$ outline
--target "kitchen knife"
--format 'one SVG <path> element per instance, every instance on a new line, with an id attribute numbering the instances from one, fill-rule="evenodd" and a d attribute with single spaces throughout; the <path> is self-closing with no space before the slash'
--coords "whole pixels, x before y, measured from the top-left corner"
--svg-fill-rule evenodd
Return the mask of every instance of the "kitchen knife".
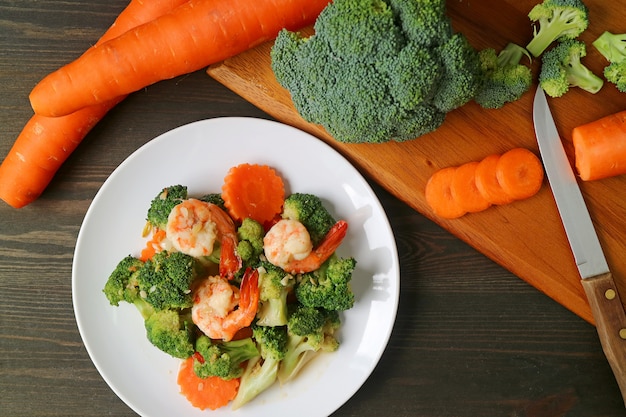
<path id="1" fill-rule="evenodd" d="M 626 314 L 613 278 L 602 250 L 600 243 L 572 168 L 565 152 L 548 104 L 546 95 L 539 86 L 535 95 L 533 113 L 535 131 L 544 166 L 570 246 L 582 280 L 582 285 L 589 301 L 601 343 L 605 354 L 616 378 L 624 400 L 626 403 Z"/>

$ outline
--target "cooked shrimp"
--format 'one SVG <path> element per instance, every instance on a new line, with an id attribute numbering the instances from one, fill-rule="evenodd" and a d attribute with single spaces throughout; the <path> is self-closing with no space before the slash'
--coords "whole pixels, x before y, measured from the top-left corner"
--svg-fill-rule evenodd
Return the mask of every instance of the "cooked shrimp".
<path id="1" fill-rule="evenodd" d="M 212 339 L 221 339 L 225 341 L 231 340 L 238 331 L 250 325 L 256 316 L 259 301 L 258 270 L 248 268 L 243 277 L 240 289 L 233 285 L 225 278 L 221 276 L 211 276 L 202 281 L 195 290 L 194 301 L 191 312 L 193 321 L 202 332 Z"/>
<path id="2" fill-rule="evenodd" d="M 291 262 L 295 260 L 301 260 L 307 257 L 311 252 L 313 247 L 309 233 L 303 224 L 299 221 L 287 219 L 282 219 L 272 226 L 265 236 L 263 242 L 265 255 L 269 262 L 282 268 L 285 268 Z"/>
<path id="3" fill-rule="evenodd" d="M 264 253 L 269 262 L 292 274 L 310 272 L 319 268 L 336 250 L 340 245 L 347 232 L 347 222 L 340 220 L 333 226 L 317 247 L 313 250 L 309 234 L 305 227 L 299 221 L 282 219 L 269 230 L 264 238 Z"/>
<path id="4" fill-rule="evenodd" d="M 218 205 L 191 198 L 175 206 L 168 218 L 166 229 L 166 236 L 176 250 L 195 257 L 209 256 L 214 252 L 216 242 L 221 245 L 220 264 L 220 274 L 230 279 L 241 266 L 241 261 L 235 251 L 237 244 L 237 235 L 233 220 Z"/>

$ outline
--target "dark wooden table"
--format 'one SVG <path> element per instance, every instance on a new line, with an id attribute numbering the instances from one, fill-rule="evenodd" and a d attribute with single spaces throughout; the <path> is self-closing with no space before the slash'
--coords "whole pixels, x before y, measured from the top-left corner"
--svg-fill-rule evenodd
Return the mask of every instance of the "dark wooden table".
<path id="1" fill-rule="evenodd" d="M 389 345 L 378 366 L 362 388 L 334 414 L 338 416 L 517 416 L 626 416 L 623 400 L 601 350 L 595 328 L 397 200 L 376 184 L 372 184 L 389 217 L 396 236 L 401 264 L 401 292 L 398 316 Z M 0 203 L 0 415 L 8 417 L 27 416 L 135 416 L 101 379 L 84 348 L 74 318 L 71 289 L 71 266 L 77 233 L 93 196 L 112 171 L 133 151 L 161 133 L 196 120 L 226 116 L 269 117 L 208 77 L 202 71 L 149 87 L 134 94 L 111 112 L 87 137 L 59 172 L 39 201 L 19 210 Z M 0 158 L 4 157 L 31 113 L 27 97 L 31 87 L 44 75 L 77 56 L 101 35 L 126 3 L 122 0 L 0 1 Z"/>

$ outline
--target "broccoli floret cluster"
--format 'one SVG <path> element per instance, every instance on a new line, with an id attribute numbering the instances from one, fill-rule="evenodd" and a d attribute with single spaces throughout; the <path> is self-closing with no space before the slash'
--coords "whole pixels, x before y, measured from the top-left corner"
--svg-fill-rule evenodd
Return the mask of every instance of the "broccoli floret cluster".
<path id="1" fill-rule="evenodd" d="M 267 261 L 263 261 L 258 268 L 259 272 L 259 286 L 260 290 L 259 299 L 259 305 L 257 315 L 257 324 L 265 326 L 277 326 L 286 325 L 288 314 L 288 297 L 292 293 L 295 282 L 294 277 L 283 270 Z"/>
<path id="2" fill-rule="evenodd" d="M 164 230 L 167 224 L 169 215 L 173 208 L 188 197 L 188 191 L 186 186 L 180 185 L 171 185 L 173 186 L 166 187 L 152 200 L 147 213 L 147 220 L 150 225 Z"/>
<path id="3" fill-rule="evenodd" d="M 245 218 L 237 229 L 238 241 L 237 251 L 243 262 L 243 266 L 241 269 L 245 270 L 247 266 L 253 267 L 259 261 L 259 257 L 263 252 L 263 239 L 265 231 L 262 225 L 258 222 L 250 218 Z"/>
<path id="4" fill-rule="evenodd" d="M 189 357 L 194 351 L 194 339 L 193 324 L 190 317 L 189 310 L 192 305 L 191 286 L 198 273 L 198 266 L 194 258 L 179 252 L 162 251 L 154 255 L 152 259 L 144 262 L 129 255 L 121 260 L 110 275 L 104 286 L 103 291 L 111 305 L 117 306 L 122 302 L 133 303 L 143 317 L 148 340 L 159 349 L 175 357 L 182 358 Z"/>
<path id="5" fill-rule="evenodd" d="M 334 254 L 317 270 L 299 275 L 297 284 L 295 288 L 295 295 L 298 301 L 303 305 L 309 307 L 324 308 L 330 310 L 344 311 L 353 307 L 355 299 L 350 284 L 351 278 L 356 265 L 356 261 L 353 257 L 344 258 L 340 258 Z"/>
<path id="6" fill-rule="evenodd" d="M 514 43 L 510 43 L 498 53 L 492 48 L 487 48 L 479 51 L 481 65 L 484 76 L 484 80 L 481 87 L 474 98 L 479 105 L 484 108 L 494 109 L 501 108 L 504 104 L 518 100 L 525 93 L 530 89 L 533 79 L 533 75 L 531 69 L 527 66 L 520 63 L 524 56 L 530 57 L 524 48 Z"/>
<path id="7" fill-rule="evenodd" d="M 526 47 L 526 48 L 533 56 L 538 57 L 555 41 L 571 40 L 577 38 L 589 25 L 589 18 L 588 9 L 584 3 L 580 0 L 544 0 L 543 2 L 536 5 L 531 9 L 528 15 L 529 19 L 537 25 L 534 30 L 533 37 Z"/>
<path id="8" fill-rule="evenodd" d="M 572 87 L 578 87 L 584 90 L 595 94 L 602 88 L 604 81 L 585 66 L 580 60 L 586 55 L 586 46 L 582 41 L 571 39 L 560 42 L 553 48 L 544 53 L 542 60 L 541 70 L 539 76 L 539 82 L 541 87 L 550 97 L 561 97 Z"/>
<path id="9" fill-rule="evenodd" d="M 447 113 L 465 104 L 474 97 L 482 81 L 478 54 L 462 33 L 453 33 L 443 0 L 335 0 L 322 11 L 315 24 L 315 33 L 308 37 L 285 30 L 280 32 L 271 51 L 272 69 L 279 83 L 290 91 L 293 102 L 301 116 L 309 122 L 323 125 L 334 138 L 342 142 L 357 143 L 362 142 L 375 143 L 410 140 L 435 130 L 442 124 Z"/>
<path id="10" fill-rule="evenodd" d="M 244 369 L 243 365 L 247 361 L 258 357 L 260 353 L 256 343 L 251 337 L 225 342 L 215 342 L 205 335 L 201 335 L 196 341 L 193 365 L 194 373 L 201 378 L 206 378 L 215 376 L 227 380 L 235 378 L 239 378 L 243 375 Z"/>
<path id="11" fill-rule="evenodd" d="M 593 46 L 602 54 L 609 64 L 605 67 L 603 72 L 606 80 L 613 84 L 621 92 L 626 92 L 626 33 L 613 33 L 606 31 L 593 42 Z"/>
<path id="12" fill-rule="evenodd" d="M 336 330 L 340 327 L 341 321 L 337 311 L 296 305 L 290 315 L 287 327 L 288 340 L 285 355 L 278 372 L 278 378 L 281 384 L 288 382 L 309 362 L 320 353 L 336 351 L 340 347 L 335 335 Z"/>

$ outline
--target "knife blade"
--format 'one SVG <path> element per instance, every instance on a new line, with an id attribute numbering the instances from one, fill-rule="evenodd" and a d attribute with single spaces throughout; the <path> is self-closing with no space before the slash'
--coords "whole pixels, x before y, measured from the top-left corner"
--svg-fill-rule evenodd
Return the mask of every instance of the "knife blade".
<path id="1" fill-rule="evenodd" d="M 626 405 L 626 314 L 611 272 L 605 257 L 594 226 L 572 168 L 563 146 L 543 89 L 538 87 L 535 95 L 533 109 L 533 118 L 536 136 L 547 177 L 582 281 L 582 285 L 589 301 L 602 347 L 614 374 Z"/>

